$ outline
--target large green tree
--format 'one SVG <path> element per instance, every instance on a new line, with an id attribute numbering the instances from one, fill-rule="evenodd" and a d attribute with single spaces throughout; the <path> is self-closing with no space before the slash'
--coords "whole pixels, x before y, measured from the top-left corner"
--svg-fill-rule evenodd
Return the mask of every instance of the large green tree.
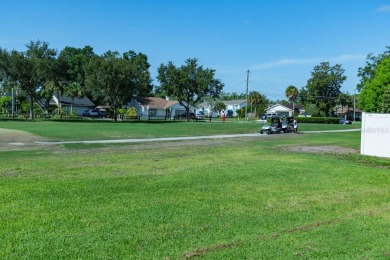
<path id="1" fill-rule="evenodd" d="M 5 79 L 6 75 L 6 69 L 8 65 L 8 60 L 9 56 L 7 50 L 4 49 L 0 47 L 0 84 L 2 84 Z"/>
<path id="2" fill-rule="evenodd" d="M 390 47 L 387 47 L 387 51 L 377 56 L 374 56 L 370 53 L 367 58 L 366 66 L 362 68 L 359 68 L 358 76 L 362 77 L 357 87 L 358 91 L 361 91 L 359 95 L 358 104 L 359 108 L 367 112 L 390 112 L 389 108 L 388 99 L 388 93 L 390 90 Z"/>
<path id="3" fill-rule="evenodd" d="M 137 54 L 132 51 L 125 53 L 121 56 L 118 52 L 109 51 L 100 56 L 92 57 L 86 68 L 86 86 L 95 99 L 100 99 L 104 102 L 110 105 L 114 112 L 114 120 L 117 121 L 117 110 L 130 100 L 135 95 L 147 92 L 151 90 L 151 80 L 149 72 L 150 65 L 148 64 L 146 55 L 139 53 Z"/>
<path id="4" fill-rule="evenodd" d="M 220 99 L 225 101 L 232 100 L 246 99 L 246 93 L 228 92 L 221 91 L 220 96 L 219 94 Z"/>
<path id="5" fill-rule="evenodd" d="M 161 85 L 160 87 L 170 96 L 174 96 L 183 107 L 185 107 L 187 114 L 187 120 L 189 120 L 189 111 L 191 106 L 196 107 L 197 104 L 204 100 L 205 96 L 210 96 L 214 98 L 218 97 L 224 85 L 220 80 L 215 78 L 215 70 L 207 68 L 203 68 L 203 66 L 198 65 L 198 60 L 194 58 L 186 60 L 184 65 L 177 67 L 171 62 L 165 65 L 162 63 L 158 69 L 158 74 L 157 78 Z"/>
<path id="6" fill-rule="evenodd" d="M 87 91 L 85 84 L 86 75 L 85 74 L 85 69 L 92 57 L 97 56 L 94 52 L 92 47 L 88 46 L 81 48 L 77 48 L 66 46 L 60 53 L 56 62 L 54 69 L 55 73 L 51 79 L 49 88 L 53 90 L 57 97 L 71 93 L 80 92 L 91 97 Z M 61 104 L 59 104 L 58 108 L 58 112 L 60 112 Z M 77 86 L 78 90 L 75 90 L 75 86 Z M 73 97 L 80 96 L 77 95 Z"/>
<path id="7" fill-rule="evenodd" d="M 29 102 L 30 106 L 29 111 L 29 118 L 34 119 L 34 103 L 37 97 L 38 90 L 43 88 L 47 80 L 51 68 L 50 66 L 53 60 L 55 60 L 57 52 L 53 49 L 49 48 L 49 44 L 38 40 L 39 41 L 32 41 L 26 45 L 28 51 L 22 52 L 14 50 L 9 53 L 6 58 L 7 60 L 7 66 L 4 70 L 5 74 L 4 79 L 9 83 L 19 87 L 29 98 Z"/>
<path id="8" fill-rule="evenodd" d="M 306 86 L 304 87 L 305 91 L 303 91 L 307 98 L 311 99 L 325 116 L 329 116 L 333 111 L 338 97 L 341 92 L 340 89 L 343 83 L 347 78 L 344 74 L 345 70 L 338 64 L 330 66 L 329 62 L 323 62 L 319 65 L 315 66 L 311 73 L 311 77 L 308 81 Z"/>

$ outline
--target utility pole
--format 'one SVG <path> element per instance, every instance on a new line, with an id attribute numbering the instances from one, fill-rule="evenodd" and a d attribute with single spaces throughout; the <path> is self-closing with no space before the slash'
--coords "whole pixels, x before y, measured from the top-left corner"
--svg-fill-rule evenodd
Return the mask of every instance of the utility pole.
<path id="1" fill-rule="evenodd" d="M 353 115 L 354 113 L 353 118 L 354 123 L 356 119 L 356 93 L 354 90 L 354 110 Z"/>
<path id="2" fill-rule="evenodd" d="M 12 107 L 11 105 L 12 111 L 12 119 L 16 118 L 15 117 L 15 99 L 14 92 L 14 88 L 13 86 L 11 90 L 12 92 Z"/>
<path id="3" fill-rule="evenodd" d="M 250 71 L 248 69 L 247 71 L 246 86 L 246 105 L 245 109 L 246 107 L 245 112 L 247 122 L 249 120 L 248 115 L 248 110 L 247 112 L 248 108 L 248 89 L 249 75 Z"/>

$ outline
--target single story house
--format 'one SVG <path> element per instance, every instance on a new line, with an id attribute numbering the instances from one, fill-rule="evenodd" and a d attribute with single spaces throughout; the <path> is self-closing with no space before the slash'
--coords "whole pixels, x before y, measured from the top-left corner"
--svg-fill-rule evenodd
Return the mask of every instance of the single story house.
<path id="1" fill-rule="evenodd" d="M 208 117 L 209 116 L 215 117 L 219 116 L 219 113 L 215 111 L 214 112 L 214 107 L 208 102 L 203 102 L 197 106 L 196 112 L 198 113 L 202 113 L 206 116 Z"/>
<path id="2" fill-rule="evenodd" d="M 162 117 L 173 118 L 178 115 L 181 115 L 186 113 L 185 107 L 183 106 L 177 101 L 170 100 L 168 97 L 165 99 L 157 97 L 133 97 L 126 107 L 133 107 L 137 110 L 137 115 L 143 117 Z M 189 112 L 194 112 L 195 108 L 191 107 Z"/>
<path id="3" fill-rule="evenodd" d="M 246 107 L 246 101 L 245 99 L 243 100 L 238 100 L 220 101 L 223 102 L 226 106 L 225 115 L 228 117 L 233 117 L 237 116 L 237 110 Z M 211 114 L 214 118 L 214 116 L 221 115 L 223 111 L 214 111 L 214 109 L 211 104 L 207 102 L 204 102 L 198 105 L 198 109 L 199 111 L 203 111 L 205 115 L 209 115 Z"/>
<path id="4" fill-rule="evenodd" d="M 82 115 L 83 112 L 88 109 L 92 109 L 96 106 L 95 105 L 88 97 L 76 98 L 72 99 L 71 97 L 61 96 L 58 97 L 54 95 L 53 96 L 49 104 L 52 105 L 59 106 L 70 114 L 71 113 L 71 109 L 76 112 L 77 115 Z"/>
<path id="5" fill-rule="evenodd" d="M 362 111 L 359 109 L 351 107 L 343 106 L 340 105 L 335 107 L 337 108 L 335 109 L 337 117 L 352 120 L 361 120 L 362 116 Z"/>
<path id="6" fill-rule="evenodd" d="M 247 103 L 245 99 L 240 99 L 242 100 L 237 100 L 221 101 L 226 105 L 226 109 L 225 114 L 229 117 L 233 117 L 237 116 L 237 112 L 236 111 L 247 106 Z"/>
<path id="7" fill-rule="evenodd" d="M 291 103 L 287 104 L 282 105 L 286 107 L 287 107 L 287 108 L 295 110 L 293 111 L 293 115 L 300 115 L 305 113 L 305 109 L 303 105 L 298 103 L 294 103 L 294 105 Z"/>
<path id="8" fill-rule="evenodd" d="M 289 116 L 293 116 L 293 112 L 292 108 L 288 108 L 287 106 L 279 104 L 274 104 L 276 105 L 269 106 L 265 111 L 266 114 L 272 116 L 270 115 L 275 115 L 288 117 Z"/>

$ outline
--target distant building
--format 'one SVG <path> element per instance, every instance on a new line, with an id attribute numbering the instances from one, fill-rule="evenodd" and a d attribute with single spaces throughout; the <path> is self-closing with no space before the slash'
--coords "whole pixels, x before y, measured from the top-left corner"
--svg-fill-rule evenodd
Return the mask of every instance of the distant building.
<path id="1" fill-rule="evenodd" d="M 219 101 L 222 102 L 226 105 L 226 109 L 225 113 L 229 118 L 229 116 L 233 117 L 237 116 L 237 110 L 246 107 L 246 100 L 231 100 L 227 101 Z M 211 116 L 213 117 L 218 115 L 219 116 L 221 115 L 222 111 L 214 111 L 214 109 L 211 104 L 207 102 L 202 103 L 197 106 L 198 110 L 203 111 L 205 115 Z"/>
<path id="2" fill-rule="evenodd" d="M 150 116 L 151 117 L 162 117 L 173 118 L 178 115 L 186 114 L 185 106 L 184 108 L 178 101 L 169 100 L 168 96 L 166 99 L 155 97 L 133 97 L 129 103 L 128 103 L 127 107 L 134 107 L 137 111 L 138 116 L 146 117 Z M 194 112 L 195 108 L 191 107 L 189 112 Z"/>
<path id="3" fill-rule="evenodd" d="M 353 107 L 342 106 L 340 105 L 335 107 L 337 108 L 335 109 L 337 117 L 352 120 L 361 120 L 362 116 L 362 112 L 361 110 L 356 108 L 355 111 Z"/>
<path id="4" fill-rule="evenodd" d="M 269 116 L 275 115 L 287 117 L 289 116 L 293 116 L 293 112 L 292 108 L 287 107 L 287 105 L 286 105 L 277 104 L 270 106 L 266 109 L 265 108 L 265 113 Z"/>
<path id="5" fill-rule="evenodd" d="M 290 109 L 294 109 L 293 114 L 294 115 L 304 114 L 305 113 L 305 109 L 303 105 L 298 103 L 294 103 L 294 105 L 290 103 L 288 104 L 286 104 L 282 105 Z"/>
<path id="6" fill-rule="evenodd" d="M 74 98 L 72 104 L 72 99 L 71 97 L 61 96 L 58 97 L 54 95 L 53 96 L 49 104 L 52 105 L 59 106 L 66 111 L 71 112 L 71 106 L 74 111 L 76 111 L 77 116 L 78 115 L 82 115 L 83 112 L 88 109 L 92 109 L 96 106 L 95 105 L 87 96 L 80 98 Z"/>

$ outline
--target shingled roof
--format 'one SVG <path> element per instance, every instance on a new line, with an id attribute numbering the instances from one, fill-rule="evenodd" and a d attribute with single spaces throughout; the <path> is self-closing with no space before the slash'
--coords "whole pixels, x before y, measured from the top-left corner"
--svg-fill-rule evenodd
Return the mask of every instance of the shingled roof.
<path id="1" fill-rule="evenodd" d="M 157 97 L 134 97 L 134 99 L 135 101 L 143 106 L 149 106 L 150 109 L 166 109 L 178 103 L 178 101 L 169 101 L 165 99 Z"/>

